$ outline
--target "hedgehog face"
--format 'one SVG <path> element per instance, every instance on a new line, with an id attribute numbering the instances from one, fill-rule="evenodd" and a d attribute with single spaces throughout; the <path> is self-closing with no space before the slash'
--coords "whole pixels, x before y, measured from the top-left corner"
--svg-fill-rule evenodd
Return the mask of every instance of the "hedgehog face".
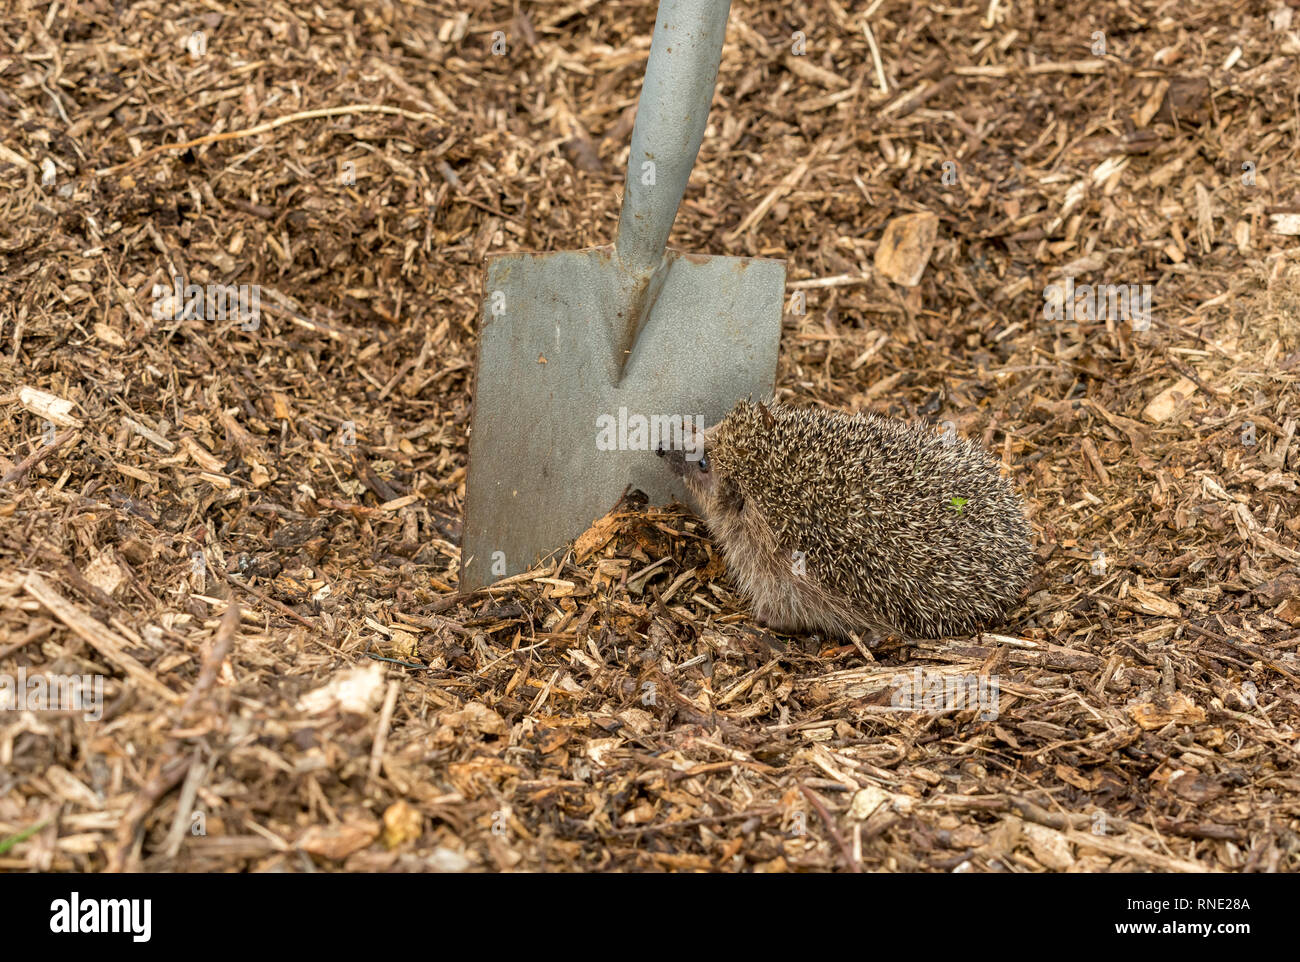
<path id="1" fill-rule="evenodd" d="M 692 494 L 711 486 L 711 465 L 708 454 L 708 442 L 713 429 L 698 431 L 690 419 L 684 419 L 682 443 L 680 448 L 669 441 L 662 442 L 656 450 L 656 454 L 663 459 L 671 472 L 683 479 Z"/>
<path id="2" fill-rule="evenodd" d="M 715 434 L 718 424 L 699 433 L 689 421 L 685 424 L 687 432 L 682 449 L 661 445 L 656 451 L 673 473 L 682 479 L 688 491 L 695 500 L 705 518 L 716 517 L 719 512 L 739 510 L 739 501 L 712 454 L 716 446 Z"/>

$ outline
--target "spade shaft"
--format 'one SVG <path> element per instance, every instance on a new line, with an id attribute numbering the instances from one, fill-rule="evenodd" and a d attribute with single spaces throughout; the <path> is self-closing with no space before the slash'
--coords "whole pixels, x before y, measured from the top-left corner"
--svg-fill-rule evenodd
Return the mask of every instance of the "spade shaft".
<path id="1" fill-rule="evenodd" d="M 665 248 L 703 138 L 720 62 L 731 0 L 661 0 L 632 136 L 625 188 L 615 245 L 620 269 L 626 273 L 628 310 L 620 321 L 618 337 L 620 372 L 624 369 L 659 290 Z"/>

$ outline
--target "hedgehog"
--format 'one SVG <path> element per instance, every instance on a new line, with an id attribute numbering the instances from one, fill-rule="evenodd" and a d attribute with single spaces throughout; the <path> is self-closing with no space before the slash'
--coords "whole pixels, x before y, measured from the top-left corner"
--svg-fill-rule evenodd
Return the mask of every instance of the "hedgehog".
<path id="1" fill-rule="evenodd" d="M 842 638 L 858 632 L 876 640 L 889 635 L 918 638 L 963 635 L 1000 620 L 1019 601 L 1032 569 L 1030 531 L 1020 499 L 981 446 L 952 434 L 940 435 L 928 426 L 874 415 L 742 401 L 717 424 L 699 433 L 688 424 L 680 446 L 661 445 L 656 451 L 682 480 L 722 552 L 735 582 L 751 600 L 755 616 L 771 629 L 788 633 L 822 632 Z"/>

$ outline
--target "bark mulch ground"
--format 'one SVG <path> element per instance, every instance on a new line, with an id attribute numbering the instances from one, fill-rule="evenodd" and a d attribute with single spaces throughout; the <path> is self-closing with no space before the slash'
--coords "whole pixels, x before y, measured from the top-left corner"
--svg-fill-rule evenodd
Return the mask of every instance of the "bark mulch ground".
<path id="1" fill-rule="evenodd" d="M 702 524 L 683 506 L 647 507 L 632 494 L 576 543 L 533 571 L 466 598 L 456 593 L 468 426 L 484 255 L 492 250 L 573 250 L 612 238 L 654 5 L 637 1 L 230 4 L 17 1 L 0 14 L 0 676 L 101 675 L 104 712 L 0 712 L 0 868 L 14 870 L 1296 871 L 1300 866 L 1300 531 L 1296 383 L 1300 373 L 1300 11 L 1293 2 L 870 4 L 735 1 L 708 133 L 671 241 L 683 250 L 786 257 L 791 277 L 778 382 L 782 399 L 947 423 L 1001 456 L 1027 501 L 1040 568 L 1030 594 L 996 635 L 876 646 L 773 635 L 751 620 Z M 937 242 L 918 286 L 893 284 L 874 261 L 887 223 L 923 211 L 938 216 Z M 1050 287 L 1149 284 L 1152 321 L 1053 317 Z M 997 709 L 890 710 L 918 677 L 998 679 Z M 181 285 L 258 285 L 260 319 L 183 317 L 168 289 Z"/>

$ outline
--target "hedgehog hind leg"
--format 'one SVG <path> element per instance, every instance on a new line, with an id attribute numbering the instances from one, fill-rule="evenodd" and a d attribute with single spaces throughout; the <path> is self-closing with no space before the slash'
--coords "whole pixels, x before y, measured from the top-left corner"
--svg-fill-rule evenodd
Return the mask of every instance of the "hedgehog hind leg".
<path id="1" fill-rule="evenodd" d="M 791 602 L 790 597 L 783 593 L 770 592 L 762 595 L 754 594 L 752 603 L 754 617 L 771 631 L 787 634 L 800 634 L 811 627 L 803 612 Z"/>
<path id="2" fill-rule="evenodd" d="M 834 619 L 825 617 L 824 606 L 807 597 L 807 591 L 784 581 L 773 579 L 766 586 L 767 591 L 751 591 L 753 610 L 755 617 L 771 630 L 789 634 L 800 634 L 812 631 L 828 631 Z"/>
<path id="3" fill-rule="evenodd" d="M 783 585 L 783 591 L 769 593 L 761 598 L 755 596 L 754 612 L 770 629 L 789 633 L 820 632 L 832 637 L 845 638 L 853 631 L 865 636 L 871 646 L 887 637 L 901 635 L 899 629 L 877 614 L 848 603 L 827 591 L 809 577 L 797 585 Z"/>

